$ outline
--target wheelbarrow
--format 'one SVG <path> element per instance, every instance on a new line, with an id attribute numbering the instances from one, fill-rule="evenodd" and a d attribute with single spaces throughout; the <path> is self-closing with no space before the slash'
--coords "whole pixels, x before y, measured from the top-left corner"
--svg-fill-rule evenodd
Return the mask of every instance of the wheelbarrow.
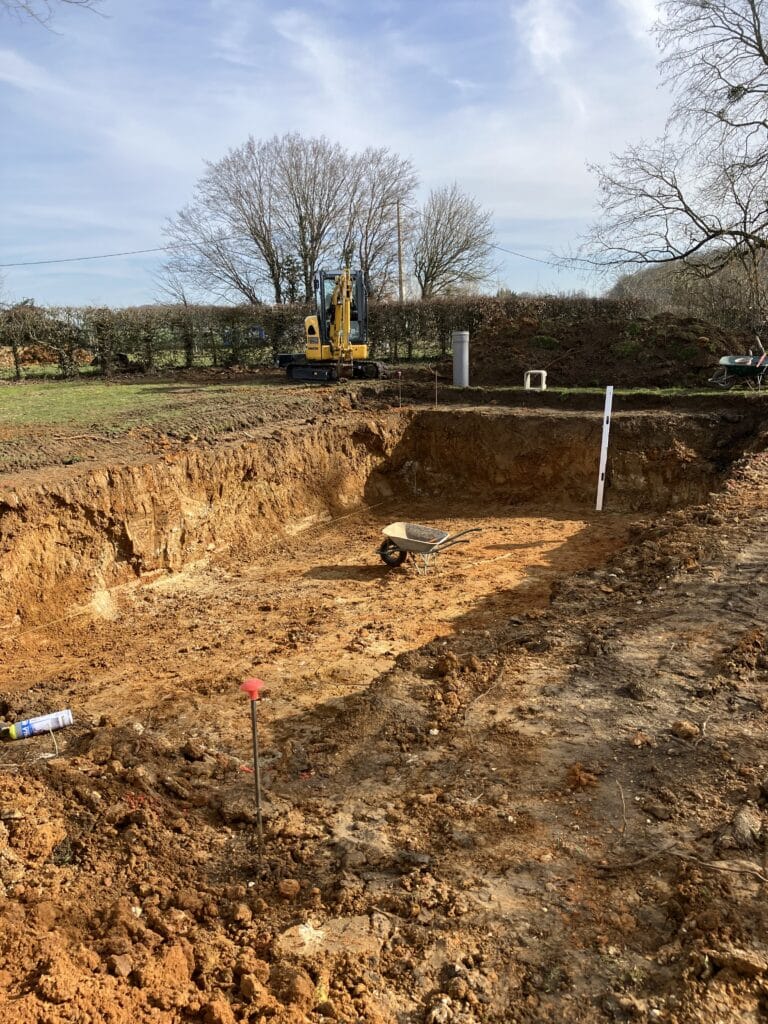
<path id="1" fill-rule="evenodd" d="M 470 528 L 453 534 L 430 527 L 404 522 L 397 522 L 389 525 L 382 530 L 385 539 L 378 549 L 378 554 L 388 567 L 397 567 L 404 563 L 410 554 L 417 563 L 417 570 L 426 573 L 430 567 L 436 565 L 438 555 L 446 549 L 458 544 L 467 543 L 466 535 L 475 532 L 480 532 L 480 528 Z M 417 560 L 421 558 L 421 570 Z"/>
<path id="2" fill-rule="evenodd" d="M 733 356 L 725 356 L 720 358 L 718 367 L 708 382 L 725 389 L 742 386 L 746 388 L 760 390 L 763 384 L 764 378 L 768 372 L 768 354 L 764 353 L 754 355 L 750 353 L 749 355 Z"/>

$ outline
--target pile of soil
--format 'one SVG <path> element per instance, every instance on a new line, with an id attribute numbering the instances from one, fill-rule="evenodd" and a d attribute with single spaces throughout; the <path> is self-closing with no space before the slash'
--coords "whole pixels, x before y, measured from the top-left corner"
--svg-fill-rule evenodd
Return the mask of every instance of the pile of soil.
<path id="1" fill-rule="evenodd" d="M 20 347 L 18 353 L 19 361 L 22 366 L 50 365 L 59 363 L 59 353 L 55 348 L 41 344 Z M 8 346 L 0 346 L 0 369 L 7 369 L 15 367 L 12 349 Z M 75 349 L 72 354 L 73 361 L 77 364 L 88 365 L 93 361 L 93 353 L 85 349 Z"/>
<path id="2" fill-rule="evenodd" d="M 500 314 L 472 336 L 470 378 L 474 385 L 521 385 L 526 369 L 547 369 L 549 385 L 568 387 L 604 386 L 609 383 L 619 387 L 683 387 L 704 385 L 721 355 L 743 353 L 755 344 L 754 337 L 742 331 L 725 329 L 698 319 L 678 317 L 668 313 L 647 317 L 629 314 L 622 307 L 596 303 L 591 306 L 565 306 L 560 316 L 548 306 L 537 312 L 535 305 L 513 320 Z"/>

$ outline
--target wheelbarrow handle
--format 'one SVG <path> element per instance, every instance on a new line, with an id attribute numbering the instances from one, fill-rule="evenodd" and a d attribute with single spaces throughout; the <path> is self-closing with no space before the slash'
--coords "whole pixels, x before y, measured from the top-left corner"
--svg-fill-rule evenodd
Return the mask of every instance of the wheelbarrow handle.
<path id="1" fill-rule="evenodd" d="M 441 550 L 446 547 L 450 546 L 458 540 L 456 539 L 463 537 L 468 534 L 474 532 L 481 532 L 483 528 L 469 528 L 449 536 L 442 541 L 435 545 L 434 550 Z"/>
<path id="2" fill-rule="evenodd" d="M 437 554 L 453 546 L 469 543 L 469 539 L 450 539 L 430 550 L 429 554 Z"/>

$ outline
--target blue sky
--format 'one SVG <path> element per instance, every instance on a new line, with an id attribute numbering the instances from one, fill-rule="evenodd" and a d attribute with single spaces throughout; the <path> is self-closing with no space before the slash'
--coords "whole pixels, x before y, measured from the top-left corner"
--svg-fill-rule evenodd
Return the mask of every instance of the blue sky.
<path id="1" fill-rule="evenodd" d="M 649 33 L 655 0 L 325 0 L 293 4 L 259 0 L 102 0 L 102 16 L 76 9 L 59 9 L 50 29 L 0 15 L 0 99 L 2 139 L 0 158 L 0 264 L 161 246 L 163 221 L 188 201 L 205 159 L 216 160 L 248 138 L 298 131 L 307 136 L 323 134 L 353 150 L 383 145 L 412 160 L 420 177 L 420 195 L 454 180 L 493 213 L 497 244 L 540 259 L 572 246 L 593 215 L 596 191 L 585 164 L 661 131 L 669 101 L 657 84 L 656 55 Z M 158 296 L 152 273 L 163 261 L 160 255 L 3 270 L 4 298 L 32 297 L 45 304 L 128 304 L 153 301 Z M 497 283 L 517 291 L 600 290 L 602 282 L 498 252 Z"/>

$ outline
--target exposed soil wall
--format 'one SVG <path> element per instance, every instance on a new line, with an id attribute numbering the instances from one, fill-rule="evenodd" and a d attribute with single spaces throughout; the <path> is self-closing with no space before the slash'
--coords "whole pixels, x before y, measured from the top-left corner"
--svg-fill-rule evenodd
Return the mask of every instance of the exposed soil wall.
<path id="1" fill-rule="evenodd" d="M 603 416 L 490 413 L 486 410 L 449 413 L 440 410 L 421 412 L 394 451 L 386 472 L 399 475 L 416 494 L 459 490 L 482 501 L 499 500 L 530 504 L 549 509 L 590 507 L 594 501 Z M 744 445 L 744 424 L 738 417 L 727 421 L 716 415 L 692 416 L 652 413 L 616 415 L 612 421 L 605 506 L 615 509 L 657 511 L 703 501 L 733 457 Z"/>
<path id="2" fill-rule="evenodd" d="M 17 490 L 0 495 L 0 621 L 29 616 L 42 606 L 63 608 L 94 593 L 156 570 L 176 570 L 217 550 L 231 546 L 266 547 L 310 524 L 315 517 L 340 514 L 359 502 L 373 467 L 381 462 L 403 429 L 399 416 L 372 420 L 360 417 L 278 431 L 263 440 L 203 448 L 192 446 L 185 452 L 135 465 L 119 465 L 55 478 L 49 485 Z"/>
<path id="3" fill-rule="evenodd" d="M 274 432 L 259 440 L 189 449 L 138 465 L 116 465 L 87 472 L 60 473 L 50 483 L 6 493 L 0 500 L 0 622 L 31 621 L 44 610 L 46 619 L 102 591 L 156 571 L 175 571 L 214 552 L 235 546 L 254 551 L 259 558 L 269 547 L 323 517 L 339 515 L 365 501 L 372 502 L 395 495 L 459 494 L 479 503 L 503 501 L 557 511 L 562 508 L 590 509 L 594 498 L 602 417 L 490 411 L 447 412 L 438 410 L 316 420 Z M 660 510 L 704 500 L 743 443 L 743 424 L 711 415 L 688 416 L 659 414 L 626 414 L 614 418 L 606 505 L 613 510 Z"/>

